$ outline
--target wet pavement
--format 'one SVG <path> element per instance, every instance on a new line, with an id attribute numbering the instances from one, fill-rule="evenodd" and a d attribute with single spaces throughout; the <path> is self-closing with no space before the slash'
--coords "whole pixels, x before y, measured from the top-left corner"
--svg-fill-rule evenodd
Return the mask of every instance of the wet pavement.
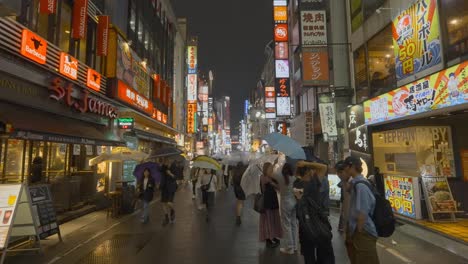
<path id="1" fill-rule="evenodd" d="M 102 211 L 63 226 L 62 231 L 64 242 L 59 244 L 54 236 L 43 243 L 45 249 L 43 255 L 21 255 L 7 258 L 6 263 L 53 263 L 80 264 L 135 263 L 208 264 L 212 263 L 233 264 L 302 264 L 303 262 L 300 255 L 287 256 L 280 253 L 278 249 L 266 249 L 264 244 L 258 242 L 258 216 L 252 209 L 251 202 L 248 202 L 244 211 L 243 224 L 239 227 L 235 225 L 234 208 L 235 199 L 232 191 L 222 191 L 217 196 L 212 222 L 206 223 L 204 212 L 196 209 L 191 199 L 190 186 L 178 192 L 176 198 L 176 223 L 165 227 L 162 226 L 162 205 L 158 202 L 152 203 L 150 223 L 144 225 L 139 222 L 139 217 L 137 213 L 117 219 L 107 219 Z M 382 264 L 417 263 L 445 263 L 455 264 L 468 263 L 468 260 L 458 257 L 444 249 L 397 231 L 391 239 L 380 239 L 378 245 L 380 259 Z M 335 231 L 333 241 L 337 263 L 348 263 L 342 237 Z M 333 225 L 337 225 L 338 217 L 335 212 L 331 217 Z"/>

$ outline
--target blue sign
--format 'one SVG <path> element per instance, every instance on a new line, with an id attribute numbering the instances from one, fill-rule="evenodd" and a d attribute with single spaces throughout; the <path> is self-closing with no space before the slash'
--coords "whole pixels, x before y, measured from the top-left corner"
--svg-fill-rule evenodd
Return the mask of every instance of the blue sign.
<path id="1" fill-rule="evenodd" d="M 244 109 L 244 115 L 247 116 L 248 115 L 249 105 L 249 100 L 245 100 Z"/>

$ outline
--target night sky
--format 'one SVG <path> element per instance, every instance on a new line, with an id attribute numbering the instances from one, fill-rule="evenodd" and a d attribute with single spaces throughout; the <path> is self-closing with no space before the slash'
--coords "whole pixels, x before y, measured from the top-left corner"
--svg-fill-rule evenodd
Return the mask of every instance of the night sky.
<path id="1" fill-rule="evenodd" d="M 272 38 L 273 31 L 272 24 L 272 1 L 258 0 L 238 0 L 234 1 L 224 0 L 171 0 L 176 16 L 187 18 L 188 34 L 198 36 L 199 44 L 198 60 L 200 69 L 207 74 L 210 69 L 214 72 L 214 97 L 230 96 L 232 108 L 231 119 L 231 129 L 237 128 L 238 124 L 242 117 L 244 100 L 248 98 L 250 89 L 257 85 L 265 59 L 264 54 L 264 47 Z"/>

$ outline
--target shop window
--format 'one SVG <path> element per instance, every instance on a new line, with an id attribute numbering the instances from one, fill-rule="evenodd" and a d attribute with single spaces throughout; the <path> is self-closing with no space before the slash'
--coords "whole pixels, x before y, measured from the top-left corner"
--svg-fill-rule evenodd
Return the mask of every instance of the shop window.
<path id="1" fill-rule="evenodd" d="M 63 177 L 65 174 L 65 170 L 67 161 L 68 151 L 68 146 L 67 144 L 57 143 L 51 143 L 50 146 L 49 156 L 48 169 L 49 177 L 52 179 L 58 177 Z"/>
<path id="2" fill-rule="evenodd" d="M 445 15 L 445 24 L 447 28 L 447 35 L 448 33 L 447 42 L 447 47 L 446 51 L 448 60 L 454 59 L 468 55 L 468 27 L 466 26 L 468 22 L 468 1 L 464 0 L 442 0 L 441 3 L 442 10 Z"/>
<path id="3" fill-rule="evenodd" d="M 371 98 L 390 91 L 396 88 L 395 60 L 392 42 L 393 42 L 392 31 L 390 24 L 383 30 L 368 41 L 367 47 L 368 53 L 368 63 Z"/>
<path id="4" fill-rule="evenodd" d="M 60 21 L 59 20 L 60 30 L 58 36 L 59 42 L 58 40 L 58 44 L 59 48 L 68 53 L 70 46 L 71 29 L 71 25 L 72 19 L 71 21 L 72 13 L 72 8 L 70 4 L 66 3 L 66 1 L 58 1 L 60 10 L 59 9 L 59 13 Z"/>
<path id="5" fill-rule="evenodd" d="M 8 155 L 6 155 L 5 165 L 5 177 L 8 182 L 20 182 L 23 174 L 23 170 L 25 146 L 25 140 L 10 139 L 6 142 Z"/>
<path id="6" fill-rule="evenodd" d="M 357 103 L 360 103 L 368 99 L 369 99 L 369 89 L 367 69 L 366 53 L 366 49 L 364 45 L 357 49 L 354 53 L 354 65 L 355 77 L 356 93 Z"/>

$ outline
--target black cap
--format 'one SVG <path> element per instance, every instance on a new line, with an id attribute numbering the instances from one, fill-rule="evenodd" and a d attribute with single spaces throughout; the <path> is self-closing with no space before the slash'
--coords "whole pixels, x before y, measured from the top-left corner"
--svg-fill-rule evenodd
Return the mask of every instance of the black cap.
<path id="1" fill-rule="evenodd" d="M 359 158 L 350 156 L 351 157 L 347 157 L 344 161 L 345 164 L 349 166 L 350 165 L 352 165 L 356 167 L 357 168 L 362 168 L 362 163 L 360 159 Z"/>
<path id="2" fill-rule="evenodd" d="M 342 161 L 337 162 L 335 166 L 335 169 L 338 171 L 342 171 L 346 168 L 346 164 L 344 160 L 340 160 Z"/>

